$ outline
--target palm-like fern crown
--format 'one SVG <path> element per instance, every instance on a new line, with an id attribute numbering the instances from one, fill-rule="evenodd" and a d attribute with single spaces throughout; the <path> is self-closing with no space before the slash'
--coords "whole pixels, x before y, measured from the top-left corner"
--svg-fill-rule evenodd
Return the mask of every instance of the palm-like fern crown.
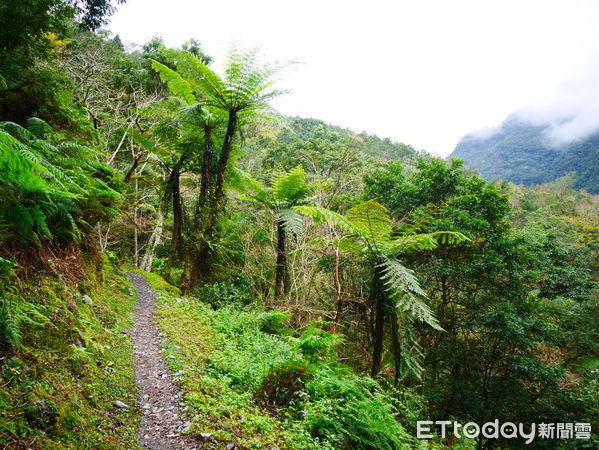
<path id="1" fill-rule="evenodd" d="M 300 165 L 287 172 L 280 170 L 274 171 L 271 182 L 272 192 L 272 197 L 279 208 L 290 208 L 300 204 L 313 194 L 315 190 L 315 185 L 307 182 L 307 174 Z"/>
<path id="2" fill-rule="evenodd" d="M 342 237 L 335 240 L 334 244 L 344 251 L 348 251 L 366 258 L 376 267 L 381 270 L 383 281 L 391 298 L 395 300 L 397 305 L 408 317 L 420 320 L 435 328 L 440 328 L 438 323 L 431 309 L 423 300 L 426 296 L 412 270 L 407 268 L 396 258 L 400 255 L 415 251 L 431 250 L 441 244 L 455 244 L 468 240 L 462 233 L 444 231 L 429 233 L 395 235 L 389 211 L 375 200 L 369 200 L 351 208 L 345 216 L 320 206 L 293 206 L 294 210 L 311 217 L 317 222 L 329 222 L 344 232 Z"/>
<path id="3" fill-rule="evenodd" d="M 283 67 L 260 64 L 255 51 L 242 52 L 232 48 L 229 54 L 223 77 L 219 76 L 202 60 L 189 53 L 172 50 L 167 52 L 167 56 L 176 66 L 177 72 L 154 60 L 152 64 L 154 69 L 159 72 L 161 78 L 167 85 L 172 94 L 184 105 L 191 105 L 198 102 L 202 103 L 207 107 L 222 111 L 240 113 L 249 112 L 258 113 L 270 110 L 269 101 L 281 95 L 286 91 L 272 89 L 274 82 L 273 78 Z"/>
<path id="4" fill-rule="evenodd" d="M 338 242 L 344 249 L 360 255 L 370 257 L 376 260 L 397 256 L 415 251 L 432 250 L 440 244 L 456 244 L 469 239 L 460 232 L 440 231 L 429 233 L 394 233 L 389 211 L 376 200 L 369 200 L 352 207 L 345 216 L 325 208 L 317 206 L 295 206 L 294 209 L 303 214 L 311 217 L 317 222 L 329 222 L 346 232 Z"/>
<path id="5" fill-rule="evenodd" d="M 253 201 L 264 206 L 276 213 L 278 221 L 283 224 L 284 228 L 291 233 L 298 235 L 303 231 L 303 221 L 301 215 L 293 207 L 306 203 L 315 192 L 316 184 L 307 182 L 307 174 L 300 165 L 288 171 L 276 170 L 271 177 L 270 186 L 265 186 L 245 173 L 238 171 L 243 178 L 238 185 L 239 190 L 246 192 L 241 198 Z"/>

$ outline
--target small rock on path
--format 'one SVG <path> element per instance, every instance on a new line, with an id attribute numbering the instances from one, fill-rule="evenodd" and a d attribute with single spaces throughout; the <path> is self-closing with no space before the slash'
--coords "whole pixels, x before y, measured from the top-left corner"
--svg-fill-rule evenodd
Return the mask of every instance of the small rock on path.
<path id="1" fill-rule="evenodd" d="M 182 435 L 181 431 L 189 427 L 189 423 L 181 415 L 181 402 L 179 390 L 173 382 L 173 375 L 166 366 L 160 348 L 160 332 L 155 319 L 155 294 L 141 274 L 128 273 L 138 293 L 138 299 L 135 309 L 135 325 L 131 334 L 134 346 L 134 358 L 137 393 L 136 401 L 143 413 L 138 435 L 138 444 L 145 449 L 157 450 L 180 449 L 192 450 L 202 448 L 201 444 L 190 436 Z"/>

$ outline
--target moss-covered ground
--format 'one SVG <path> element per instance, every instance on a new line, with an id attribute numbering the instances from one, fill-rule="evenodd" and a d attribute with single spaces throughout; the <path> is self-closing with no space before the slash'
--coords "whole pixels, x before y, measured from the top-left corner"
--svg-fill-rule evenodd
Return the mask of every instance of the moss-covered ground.
<path id="1" fill-rule="evenodd" d="M 133 313 L 136 297 L 125 274 L 108 264 L 99 267 L 89 268 L 85 279 L 67 280 L 55 274 L 39 275 L 23 283 L 20 290 L 27 296 L 21 300 L 35 304 L 39 312 L 47 318 L 43 325 L 25 324 L 22 328 L 22 346 L 17 349 L 13 346 L 3 349 L 0 355 L 0 448 L 81 449 L 138 449 L 135 436 L 140 413 L 135 406 L 135 383 L 131 341 L 127 331 L 133 325 Z M 127 409 L 115 407 L 114 401 L 120 401 L 131 407 Z"/>

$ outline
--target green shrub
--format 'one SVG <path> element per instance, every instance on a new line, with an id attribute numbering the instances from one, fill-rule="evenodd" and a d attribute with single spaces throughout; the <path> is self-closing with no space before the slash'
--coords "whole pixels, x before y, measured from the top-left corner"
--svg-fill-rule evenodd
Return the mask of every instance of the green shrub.
<path id="1" fill-rule="evenodd" d="M 335 355 L 335 350 L 338 345 L 342 343 L 344 339 L 343 335 L 330 333 L 323 329 L 326 323 L 323 319 L 317 319 L 310 323 L 306 329 L 302 334 L 297 341 L 296 347 L 312 362 L 319 360 L 332 360 Z"/>
<path id="2" fill-rule="evenodd" d="M 200 290 L 199 296 L 202 301 L 209 304 L 215 309 L 228 305 L 247 305 L 253 300 L 249 292 L 249 283 L 246 277 L 236 276 L 228 280 L 204 285 Z"/>
<path id="3" fill-rule="evenodd" d="M 378 383 L 370 378 L 356 375 L 349 370 L 333 366 L 320 368 L 306 385 L 306 392 L 304 408 L 304 425 L 313 436 L 330 442 L 337 448 L 368 449 L 390 449 L 405 448 L 412 439 L 395 418 L 391 398 L 383 391 Z"/>
<path id="4" fill-rule="evenodd" d="M 259 329 L 263 332 L 276 335 L 287 335 L 293 332 L 291 329 L 284 324 L 289 321 L 291 317 L 290 313 L 281 311 L 266 311 L 264 312 L 258 313 L 258 319 L 260 324 Z"/>
<path id="5" fill-rule="evenodd" d="M 306 382 L 312 375 L 312 371 L 305 363 L 299 362 L 286 362 L 273 369 L 266 377 L 259 388 L 254 393 L 254 400 L 261 406 L 267 408 L 287 408 L 300 399 L 300 394 L 304 390 Z"/>

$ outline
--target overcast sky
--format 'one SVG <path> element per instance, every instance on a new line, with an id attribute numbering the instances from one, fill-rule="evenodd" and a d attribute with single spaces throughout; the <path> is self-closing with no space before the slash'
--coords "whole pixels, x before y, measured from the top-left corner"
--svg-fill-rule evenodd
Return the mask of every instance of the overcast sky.
<path id="1" fill-rule="evenodd" d="M 529 118 L 564 121 L 563 115 L 584 116 L 566 130 L 566 137 L 579 136 L 579 130 L 599 129 L 599 2 L 590 0 L 542 1 L 527 0 L 511 1 L 457 0 L 421 1 L 283 0 L 127 0 L 113 17 L 109 28 L 126 43 L 143 43 L 156 35 L 162 36 L 168 45 L 176 46 L 191 38 L 199 40 L 207 53 L 219 62 L 232 44 L 242 48 L 259 47 L 266 61 L 300 61 L 285 72 L 281 87 L 293 89 L 293 93 L 277 101 L 275 106 L 284 114 L 316 118 L 360 132 L 366 131 L 445 156 L 451 152 L 460 137 L 469 132 L 498 124 L 512 111 L 523 110 Z"/>

